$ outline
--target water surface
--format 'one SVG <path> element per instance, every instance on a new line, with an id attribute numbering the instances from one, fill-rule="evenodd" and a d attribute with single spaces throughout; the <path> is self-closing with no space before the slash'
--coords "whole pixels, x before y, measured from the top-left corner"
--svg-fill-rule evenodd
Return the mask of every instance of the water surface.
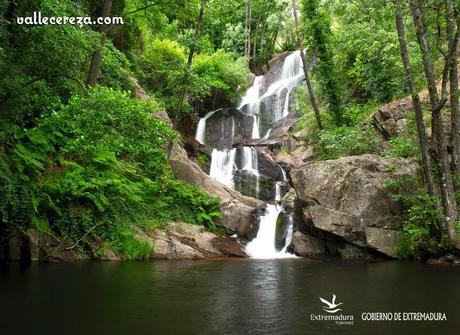
<path id="1" fill-rule="evenodd" d="M 271 260 L 167 261 L 112 263 L 54 264 L 33 264 L 27 267 L 13 264 L 0 267 L 0 334 L 336 334 L 457 334 L 460 328 L 459 308 L 460 298 L 460 268 L 438 267 L 399 262 L 388 262 L 365 264 L 355 264 L 327 261 L 310 261 L 303 259 L 279 259 Z M 361 312 L 443 312 L 447 314 L 448 322 L 361 322 Z M 355 326 L 338 326 L 332 321 L 310 321 L 310 314 L 324 313 L 319 297 L 329 300 L 334 292 L 344 314 L 354 314 Z"/>

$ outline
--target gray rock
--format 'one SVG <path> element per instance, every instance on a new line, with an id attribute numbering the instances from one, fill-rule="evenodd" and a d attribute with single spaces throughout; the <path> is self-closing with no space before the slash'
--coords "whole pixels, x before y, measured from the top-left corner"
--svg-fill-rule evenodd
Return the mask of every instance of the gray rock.
<path id="1" fill-rule="evenodd" d="M 366 240 L 367 244 L 373 246 L 377 250 L 385 254 L 393 257 L 397 257 L 397 254 L 395 246 L 399 243 L 399 234 L 397 230 L 383 228 L 369 227 L 364 228 L 367 241 Z"/>
<path id="2" fill-rule="evenodd" d="M 210 177 L 205 173 L 193 162 L 188 158 L 184 149 L 178 144 L 174 144 L 170 156 L 170 162 L 173 170 L 177 177 L 191 184 L 198 186 L 211 195 L 221 199 L 221 206 L 222 218 L 219 223 L 222 226 L 227 229 L 229 233 L 236 233 L 240 224 L 244 224 L 253 219 L 253 211 L 265 203 L 260 200 L 242 195 L 242 194 L 224 185 Z"/>
<path id="3" fill-rule="evenodd" d="M 65 248 L 59 240 L 52 235 L 39 232 L 34 229 L 29 229 L 25 231 L 17 229 L 12 229 L 7 232 L 5 240 L 2 242 L 6 244 L 7 252 L 3 256 L 5 260 L 26 262 L 35 261 L 68 262 L 90 259 L 90 258 L 75 248 Z"/>
<path id="4" fill-rule="evenodd" d="M 293 241 L 294 251 L 296 255 L 304 257 L 308 257 L 312 258 L 319 257 L 323 257 L 327 255 L 326 245 L 324 241 L 314 236 L 302 234 L 301 232 L 297 231 L 293 235 Z"/>
<path id="5" fill-rule="evenodd" d="M 308 164 L 293 171 L 291 175 L 293 184 L 299 199 L 299 203 L 304 217 L 314 228 L 334 234 L 357 246 L 371 248 L 392 257 L 396 257 L 395 248 L 398 241 L 397 232 L 401 227 L 401 222 L 405 208 L 400 204 L 390 199 L 391 192 L 384 187 L 384 182 L 389 179 L 416 174 L 416 166 L 412 161 L 392 158 L 384 158 L 373 155 L 362 155 Z"/>
<path id="6" fill-rule="evenodd" d="M 371 117 L 370 121 L 378 132 L 386 139 L 388 139 L 402 135 L 406 132 L 407 116 L 408 112 L 412 111 L 413 107 L 411 99 L 405 98 L 403 99 L 397 100 L 380 107 Z"/>
<path id="7" fill-rule="evenodd" d="M 345 243 L 342 247 L 337 247 L 337 251 L 340 255 L 341 258 L 347 260 L 355 260 L 364 261 L 375 260 L 378 258 L 371 254 L 364 249 L 356 246 L 349 243 Z"/>
<path id="8" fill-rule="evenodd" d="M 314 159 L 314 150 L 313 146 L 307 146 L 309 147 L 304 146 L 300 146 L 292 152 L 292 155 L 299 160 L 303 161 L 304 162 L 312 162 Z"/>
<path id="9" fill-rule="evenodd" d="M 221 236 L 204 230 L 203 226 L 198 226 L 185 223 L 170 223 L 162 230 L 154 231 L 151 235 L 154 248 L 154 258 L 167 259 L 201 259 L 206 258 L 235 257 L 246 257 L 246 255 L 239 246 L 236 240 L 225 236 Z"/>

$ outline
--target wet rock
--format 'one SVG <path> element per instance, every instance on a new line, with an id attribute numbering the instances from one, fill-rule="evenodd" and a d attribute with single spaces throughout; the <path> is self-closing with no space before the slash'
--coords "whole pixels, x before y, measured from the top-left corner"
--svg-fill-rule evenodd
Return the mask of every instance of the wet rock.
<path id="1" fill-rule="evenodd" d="M 238 192 L 226 186 L 215 180 L 206 174 L 193 162 L 189 159 L 184 149 L 179 144 L 175 144 L 172 149 L 170 156 L 170 162 L 173 170 L 177 177 L 189 183 L 200 187 L 211 195 L 221 199 L 221 205 L 222 217 L 219 223 L 222 227 L 226 228 L 228 232 L 232 234 L 236 232 L 240 223 L 244 223 L 248 220 L 252 220 L 252 213 L 254 209 L 264 205 L 263 201 L 253 198 L 245 196 Z"/>
<path id="2" fill-rule="evenodd" d="M 312 258 L 319 257 L 323 257 L 327 255 L 327 251 L 326 246 L 324 241 L 316 237 L 309 235 L 302 234 L 299 230 L 293 233 L 293 241 L 294 251 L 296 255 L 304 257 Z"/>
<path id="3" fill-rule="evenodd" d="M 206 122 L 205 139 L 206 144 L 214 148 L 231 148 L 235 142 L 243 142 L 251 138 L 254 120 L 252 116 L 247 115 L 235 108 L 226 108 L 215 112 L 213 115 L 208 118 Z"/>
<path id="4" fill-rule="evenodd" d="M 348 243 L 346 243 L 341 247 L 337 248 L 338 253 L 339 253 L 341 258 L 347 260 L 369 261 L 378 259 L 378 257 L 373 254 L 368 252 L 367 250 Z"/>
<path id="5" fill-rule="evenodd" d="M 113 251 L 109 249 L 104 249 L 99 259 L 101 260 L 108 261 L 120 261 L 123 259 Z"/>
<path id="6" fill-rule="evenodd" d="M 416 164 L 409 160 L 390 158 L 384 158 L 373 155 L 362 155 L 308 164 L 293 171 L 291 175 L 293 184 L 299 199 L 299 205 L 305 221 L 309 223 L 313 229 L 325 231 L 338 236 L 355 245 L 372 249 L 392 257 L 397 257 L 396 252 L 397 237 L 405 209 L 401 204 L 393 201 L 390 197 L 391 191 L 384 187 L 384 182 L 389 179 L 412 175 L 416 174 Z M 409 193 L 411 190 L 400 190 Z"/>
<path id="7" fill-rule="evenodd" d="M 282 212 L 279 215 L 276 224 L 275 242 L 275 246 L 277 250 L 281 250 L 286 244 L 287 235 L 288 235 L 289 228 L 292 224 L 292 212 L 289 211 L 289 209 L 284 208 Z"/>
<path id="8" fill-rule="evenodd" d="M 248 220 L 244 220 L 239 224 L 238 229 L 238 237 L 246 242 L 251 240 L 256 237 L 259 227 L 260 220 L 260 216 L 264 215 L 266 207 L 266 203 L 252 212 L 252 217 Z"/>
<path id="9" fill-rule="evenodd" d="M 212 245 L 223 255 L 221 256 L 234 257 L 247 257 L 246 253 L 244 252 L 235 240 L 229 237 L 225 236 L 217 236 L 211 241 Z"/>
<path id="10" fill-rule="evenodd" d="M 43 234 L 40 238 L 40 260 L 52 262 L 72 262 L 85 260 L 89 260 L 90 258 L 82 252 L 80 252 L 77 248 L 67 247 L 67 248 L 62 245 L 62 242 L 57 239 L 51 235 Z"/>

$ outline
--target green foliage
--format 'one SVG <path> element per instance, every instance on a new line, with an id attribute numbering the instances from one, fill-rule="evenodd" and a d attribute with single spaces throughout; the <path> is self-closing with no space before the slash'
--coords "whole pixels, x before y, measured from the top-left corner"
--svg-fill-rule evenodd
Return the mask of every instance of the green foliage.
<path id="1" fill-rule="evenodd" d="M 169 164 L 166 149 L 169 142 L 175 140 L 176 134 L 165 122 L 151 115 L 159 108 L 153 101 L 148 102 L 132 98 L 126 93 L 102 87 L 95 87 L 86 95 L 74 95 L 67 104 L 39 121 L 36 127 L 19 132 L 10 164 L 2 163 L 0 171 L 0 182 L 3 190 L 7 191 L 4 199 L 0 203 L 3 223 L 11 225 L 17 222 L 26 228 L 29 223 L 41 231 L 56 234 L 69 244 L 83 244 L 86 239 L 101 236 L 128 259 L 149 257 L 152 247 L 146 242 L 137 240 L 130 226 L 151 227 L 142 223 L 154 217 L 156 222 L 181 221 L 204 225 L 210 229 L 215 229 L 214 219 L 218 217 L 219 202 L 193 186 L 174 180 Z M 11 165 L 18 174 L 12 174 Z M 27 192 L 22 198 L 20 192 Z"/>
<path id="2" fill-rule="evenodd" d="M 385 0 L 365 0 L 347 1 L 333 0 L 327 2 L 328 11 L 333 18 L 334 26 L 334 55 L 340 80 L 347 89 L 347 103 L 362 103 L 372 99 L 381 103 L 390 101 L 407 95 L 405 78 L 395 24 L 394 7 Z M 409 8 L 408 3 L 403 1 L 402 5 L 404 17 L 404 22 L 409 55 L 417 86 L 421 89 L 425 84 L 422 78 L 423 72 L 421 55 L 419 49 Z M 441 55 L 440 51 L 444 48 L 439 33 L 443 23 L 437 11 L 426 9 L 424 17 L 433 60 L 439 59 Z"/>
<path id="3" fill-rule="evenodd" d="M 354 155 L 359 155 L 367 153 L 376 153 L 378 146 L 378 138 L 371 126 L 361 127 L 349 127 L 343 126 L 332 129 L 325 129 L 319 132 L 319 137 L 315 150 L 318 154 L 318 159 L 320 160 L 341 158 L 339 157 Z"/>
<path id="4" fill-rule="evenodd" d="M 208 54 L 204 53 L 196 55 L 193 59 L 192 69 L 188 70 L 186 66 L 186 51 L 178 42 L 165 39 L 156 39 L 146 44 L 146 49 L 143 55 L 137 57 L 139 75 L 142 85 L 163 102 L 164 106 L 171 116 L 174 116 L 183 88 L 187 93 L 188 98 L 183 109 L 184 114 L 191 111 L 190 103 L 202 101 L 212 95 L 220 95 L 230 103 L 237 101 L 245 87 L 248 75 L 248 70 L 243 59 L 238 57 L 233 53 L 228 53 L 221 50 Z"/>
<path id="5" fill-rule="evenodd" d="M 409 258 L 413 257 L 417 259 L 425 259 L 428 255 L 433 256 L 441 254 L 450 248 L 449 240 L 446 235 L 439 238 L 435 236 L 440 234 L 438 225 L 443 216 L 441 210 L 435 206 L 435 200 L 425 195 L 418 195 L 415 199 L 411 199 L 412 204 L 407 213 L 407 218 L 404 222 L 400 237 L 400 242 L 398 246 L 398 252 L 402 258 Z"/>
<path id="6" fill-rule="evenodd" d="M 170 220 L 168 221 L 183 221 L 194 224 L 200 224 L 211 230 L 216 230 L 217 219 L 220 218 L 219 199 L 210 197 L 204 192 L 197 188 L 178 180 L 172 180 L 168 183 L 167 188 L 162 197 L 155 204 L 160 221 Z"/>
<path id="7" fill-rule="evenodd" d="M 196 56 L 193 63 L 193 70 L 197 77 L 202 80 L 206 91 L 206 95 L 217 94 L 219 90 L 231 103 L 236 102 L 244 91 L 246 83 L 249 73 L 243 58 L 235 59 L 235 54 L 231 53 L 227 53 L 222 50 L 218 50 L 212 54 L 201 54 Z"/>
<path id="8" fill-rule="evenodd" d="M 101 74 L 99 78 L 100 84 L 109 87 L 116 89 L 129 89 L 129 80 L 128 76 L 130 73 L 130 64 L 127 58 L 124 54 L 114 47 L 110 41 L 107 41 L 104 47 L 101 68 Z"/>
<path id="9" fill-rule="evenodd" d="M 177 99 L 183 84 L 183 78 L 185 69 L 186 57 L 184 48 L 174 41 L 165 39 L 154 39 L 146 44 L 145 50 L 143 55 L 139 56 L 136 60 L 139 69 L 137 72 L 141 83 L 149 92 L 153 93 L 156 97 L 162 101 L 167 110 L 173 111 L 177 105 L 178 101 Z"/>
<path id="10" fill-rule="evenodd" d="M 321 88 L 320 92 L 326 103 L 328 110 L 331 114 L 336 125 L 338 126 L 343 125 L 346 121 L 343 114 L 342 89 L 339 83 L 335 68 L 335 64 L 333 56 L 332 42 L 331 19 L 325 7 L 320 5 L 320 0 L 307 0 L 303 2 L 303 10 L 302 15 L 304 18 L 306 42 L 309 49 L 318 59 L 318 63 L 314 66 L 313 70 L 317 75 L 316 77 Z"/>
<path id="11" fill-rule="evenodd" d="M 432 198 L 427 195 L 426 191 L 415 175 L 401 178 L 389 180 L 384 185 L 386 189 L 393 192 L 392 198 L 395 201 L 401 202 L 407 209 L 400 233 L 400 241 L 397 250 L 398 254 L 404 258 L 413 258 L 423 260 L 431 256 L 437 256 L 447 251 L 451 247 L 447 236 L 441 228 L 441 223 L 443 219 L 443 215 L 442 210 L 436 204 L 436 199 Z"/>
<path id="12" fill-rule="evenodd" d="M 32 196 L 30 189 L 27 186 L 18 176 L 11 167 L 9 159 L 4 152 L 2 148 L 0 148 L 0 189 L 1 193 L 0 200 L 0 218 L 2 223 L 17 227 L 30 224 L 33 213 L 33 208 L 31 200 Z"/>
<path id="13" fill-rule="evenodd" d="M 2 45 L 4 54 L 3 59 L 8 66 L 2 66 L 0 61 L 0 118 L 9 122 L 6 128 L 9 132 L 14 132 L 13 125 L 23 128 L 28 128 L 34 126 L 37 119 L 42 116 L 47 115 L 56 108 L 74 92 L 79 92 L 83 90 L 82 84 L 86 78 L 91 53 L 98 40 L 97 34 L 86 27 L 81 28 L 74 25 L 28 25 L 8 24 L 6 35 L 10 36 Z M 13 21 L 18 16 L 32 15 L 32 11 L 41 11 L 42 16 L 81 16 L 85 13 L 73 1 L 67 0 L 60 1 L 43 0 L 39 1 L 23 1 L 11 7 L 12 11 L 9 18 L 5 18 L 0 14 L 0 22 L 7 20 Z M 0 128 L 7 124 L 2 122 Z"/>
<path id="14" fill-rule="evenodd" d="M 198 153 L 196 161 L 199 166 L 203 168 L 203 167 L 208 166 L 209 166 L 210 162 L 209 156 L 205 154 L 199 153 Z"/>
<path id="15" fill-rule="evenodd" d="M 389 149 L 384 152 L 385 156 L 390 157 L 401 157 L 406 158 L 413 157 L 417 155 L 419 151 L 418 146 L 412 137 L 397 137 L 389 140 Z"/>
<path id="16" fill-rule="evenodd" d="M 154 247 L 150 241 L 146 239 L 137 238 L 132 230 L 127 227 L 119 226 L 117 233 L 109 237 L 108 242 L 111 243 L 111 247 L 118 251 L 124 255 L 125 259 L 130 260 L 145 260 L 150 258 L 154 251 Z M 114 236 L 116 236 L 116 238 L 109 239 Z"/>

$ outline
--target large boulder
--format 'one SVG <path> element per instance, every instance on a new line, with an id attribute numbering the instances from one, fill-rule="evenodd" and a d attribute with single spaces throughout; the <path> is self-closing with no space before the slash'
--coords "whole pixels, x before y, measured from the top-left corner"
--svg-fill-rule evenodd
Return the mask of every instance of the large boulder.
<path id="1" fill-rule="evenodd" d="M 325 241 L 318 238 L 314 236 L 304 234 L 299 231 L 295 231 L 293 235 L 293 240 L 294 252 L 299 256 L 310 258 L 324 257 L 324 256 L 328 255 Z"/>
<path id="2" fill-rule="evenodd" d="M 210 146 L 216 148 L 231 148 L 234 142 L 243 142 L 251 138 L 254 120 L 253 117 L 245 114 L 238 109 L 234 108 L 225 108 L 216 111 L 206 120 L 205 139 L 205 143 Z"/>
<path id="3" fill-rule="evenodd" d="M 231 257 L 246 257 L 246 255 L 239 246 L 236 240 L 226 236 L 217 235 L 213 233 L 204 230 L 203 226 L 192 225 L 185 223 L 170 223 L 164 229 L 153 232 L 152 236 L 154 248 L 154 252 L 153 257 L 163 259 L 199 259 L 208 258 Z"/>
<path id="4" fill-rule="evenodd" d="M 398 233 L 400 229 L 405 208 L 399 203 L 390 199 L 391 191 L 384 187 L 385 180 L 406 176 L 414 175 L 416 171 L 416 165 L 413 161 L 393 158 L 384 158 L 373 155 L 361 155 L 307 164 L 300 168 L 292 171 L 292 181 L 298 197 L 298 205 L 305 221 L 310 226 L 310 230 L 319 230 L 333 234 L 357 246 L 372 249 L 392 257 L 397 257 L 395 249 L 398 242 Z"/>
<path id="5" fill-rule="evenodd" d="M 220 224 L 230 233 L 237 233 L 239 225 L 249 225 L 255 216 L 253 214 L 258 208 L 264 205 L 263 201 L 253 198 L 245 196 L 215 180 L 201 170 L 200 167 L 190 160 L 187 155 L 186 151 L 177 143 L 173 145 L 170 155 L 170 162 L 173 170 L 177 177 L 189 183 L 200 187 L 211 195 L 220 198 L 221 202 L 221 207 L 222 217 Z"/>

